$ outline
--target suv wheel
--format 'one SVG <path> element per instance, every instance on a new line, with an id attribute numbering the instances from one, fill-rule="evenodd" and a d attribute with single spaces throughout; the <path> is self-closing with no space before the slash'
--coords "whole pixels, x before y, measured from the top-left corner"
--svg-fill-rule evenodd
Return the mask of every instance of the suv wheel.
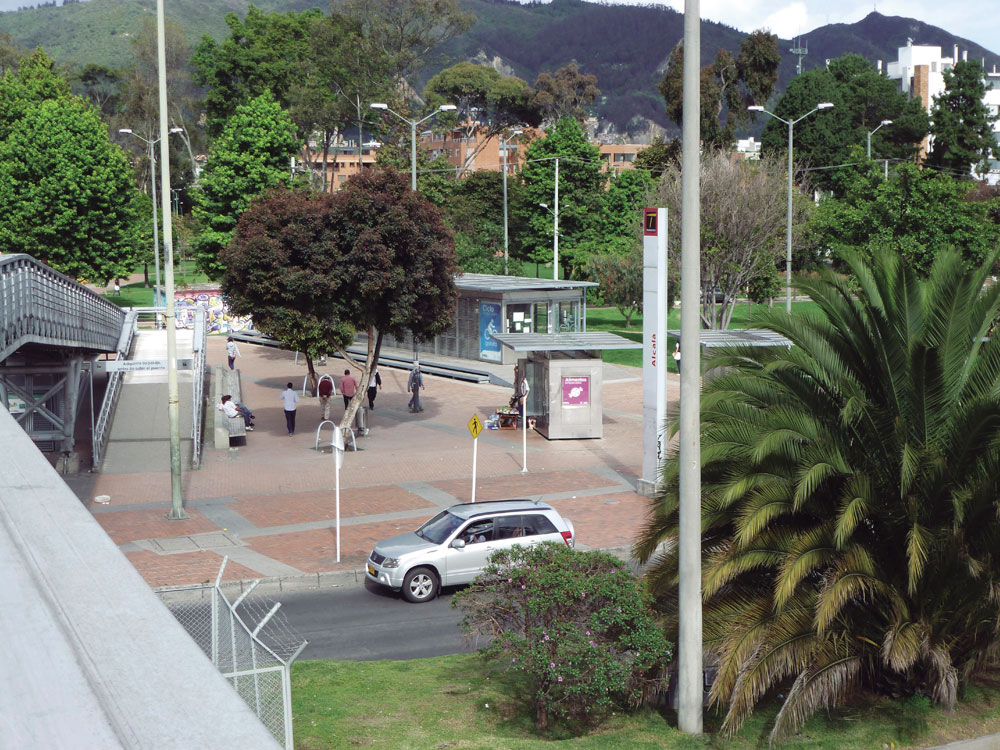
<path id="1" fill-rule="evenodd" d="M 438 592 L 440 584 L 437 575 L 430 569 L 423 567 L 418 567 L 408 572 L 404 579 L 402 587 L 402 594 L 407 601 L 414 603 L 426 602 L 435 598 Z"/>

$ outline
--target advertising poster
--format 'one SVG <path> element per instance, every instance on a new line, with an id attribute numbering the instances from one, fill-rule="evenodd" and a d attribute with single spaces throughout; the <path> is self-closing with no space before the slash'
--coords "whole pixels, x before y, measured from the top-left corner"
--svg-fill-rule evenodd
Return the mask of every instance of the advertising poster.
<path id="1" fill-rule="evenodd" d="M 496 362 L 502 362 L 500 343 L 493 338 L 492 334 L 501 332 L 501 304 L 497 302 L 480 302 L 480 359 Z"/>
<path id="2" fill-rule="evenodd" d="M 590 385 L 590 378 L 587 376 L 568 376 L 562 378 L 562 404 L 565 406 L 584 406 L 589 405 Z"/>

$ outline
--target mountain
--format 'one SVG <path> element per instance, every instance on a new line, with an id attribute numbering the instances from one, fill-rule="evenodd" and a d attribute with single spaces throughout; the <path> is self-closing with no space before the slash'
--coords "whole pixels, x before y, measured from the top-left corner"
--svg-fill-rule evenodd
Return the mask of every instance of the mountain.
<path id="1" fill-rule="evenodd" d="M 617 132 L 647 131 L 649 123 L 670 128 L 657 87 L 670 51 L 683 36 L 683 15 L 667 7 L 611 5 L 573 0 L 526 4 L 505 0 L 459 0 L 478 20 L 470 31 L 444 46 L 438 59 L 423 72 L 418 88 L 438 70 L 462 60 L 478 60 L 519 76 L 532 85 L 538 75 L 576 60 L 583 72 L 596 75 L 603 97 L 596 114 Z M 68 4 L 0 13 L 0 32 L 8 32 L 16 43 L 29 49 L 40 45 L 61 63 L 72 67 L 95 62 L 117 68 L 129 64 L 130 42 L 146 19 L 155 19 L 155 0 L 90 0 Z M 914 19 L 872 13 L 857 23 L 825 25 L 801 37 L 810 52 L 803 63 L 806 70 L 825 64 L 825 60 L 853 52 L 884 64 L 897 58 L 897 50 L 911 38 L 915 44 L 940 45 L 947 56 L 955 43 L 973 59 L 984 58 L 988 67 L 1000 64 L 1000 56 L 972 42 Z M 220 39 L 226 36 L 225 13 L 244 14 L 249 0 L 168 0 L 165 13 L 182 26 L 193 45 L 204 33 Z M 721 47 L 737 52 L 744 33 L 720 23 L 702 22 L 702 64 L 709 64 Z M 779 92 L 795 74 L 797 59 L 787 51 L 794 46 L 790 40 L 779 40 L 782 59 L 779 75 Z M 254 5 L 265 11 L 303 10 L 318 4 L 315 0 L 257 0 Z"/>

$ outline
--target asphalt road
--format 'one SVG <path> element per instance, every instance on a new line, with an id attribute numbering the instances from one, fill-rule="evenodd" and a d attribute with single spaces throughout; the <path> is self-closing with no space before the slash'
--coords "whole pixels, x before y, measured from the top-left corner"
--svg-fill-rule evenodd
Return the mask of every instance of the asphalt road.
<path id="1" fill-rule="evenodd" d="M 309 644 L 298 659 L 371 660 L 403 660 L 475 651 L 475 646 L 466 639 L 459 628 L 462 613 L 451 608 L 451 588 L 430 603 L 410 604 L 398 595 L 371 584 L 282 594 L 272 598 L 282 603 L 281 609 L 291 628 L 298 635 L 308 640 Z"/>

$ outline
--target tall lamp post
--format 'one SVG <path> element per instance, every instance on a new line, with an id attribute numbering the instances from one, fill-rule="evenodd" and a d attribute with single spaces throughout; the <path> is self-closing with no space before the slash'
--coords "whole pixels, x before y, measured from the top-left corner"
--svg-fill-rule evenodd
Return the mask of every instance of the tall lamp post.
<path id="1" fill-rule="evenodd" d="M 787 202 L 786 249 L 786 313 L 791 314 L 791 275 L 792 255 L 791 251 L 792 221 L 792 206 L 793 186 L 792 182 L 793 168 L 793 129 L 796 124 L 817 111 L 833 108 L 833 104 L 829 102 L 822 102 L 805 114 L 794 120 L 786 120 L 767 110 L 762 106 L 749 106 L 747 111 L 762 112 L 783 123 L 788 126 L 788 169 Z"/>
<path id="2" fill-rule="evenodd" d="M 553 217 L 554 222 L 553 237 L 553 279 L 558 281 L 558 248 L 559 230 L 558 207 L 558 183 L 556 183 L 555 210 L 550 209 L 546 203 L 539 203 L 538 205 L 550 213 Z M 556 172 L 558 175 L 558 166 Z"/>
<path id="3" fill-rule="evenodd" d="M 522 130 L 517 129 L 512 131 L 506 138 L 500 135 L 500 147 L 502 155 L 503 191 L 503 220 L 504 242 L 504 273 L 508 275 L 509 250 L 507 197 L 507 169 L 508 163 L 507 154 L 508 146 L 510 139 L 522 134 Z"/>
<path id="4" fill-rule="evenodd" d="M 158 214 L 156 184 L 156 173 L 154 149 L 155 144 L 159 142 L 160 138 L 149 140 L 136 133 L 132 129 L 124 128 L 117 131 L 121 134 L 131 135 L 147 144 L 151 169 L 151 195 L 153 207 L 154 253 L 155 280 L 154 295 L 154 307 L 158 307 L 158 296 L 161 291 L 159 242 L 158 227 Z M 173 128 L 168 131 L 168 135 L 183 132 L 183 128 Z"/>
<path id="5" fill-rule="evenodd" d="M 458 108 L 455 105 L 447 104 L 440 105 L 437 109 L 425 117 L 419 120 L 411 120 L 389 108 L 387 104 L 378 102 L 369 104 L 370 108 L 389 112 L 404 122 L 410 125 L 411 131 L 411 190 L 417 191 L 417 181 L 416 181 L 417 169 L 416 129 L 418 125 L 430 119 L 440 112 L 454 111 Z"/>
<path id="6" fill-rule="evenodd" d="M 872 135 L 884 126 L 891 125 L 893 121 L 889 119 L 881 121 L 880 125 L 873 130 L 867 133 L 867 143 L 866 154 L 868 159 L 871 159 L 871 141 Z"/>

